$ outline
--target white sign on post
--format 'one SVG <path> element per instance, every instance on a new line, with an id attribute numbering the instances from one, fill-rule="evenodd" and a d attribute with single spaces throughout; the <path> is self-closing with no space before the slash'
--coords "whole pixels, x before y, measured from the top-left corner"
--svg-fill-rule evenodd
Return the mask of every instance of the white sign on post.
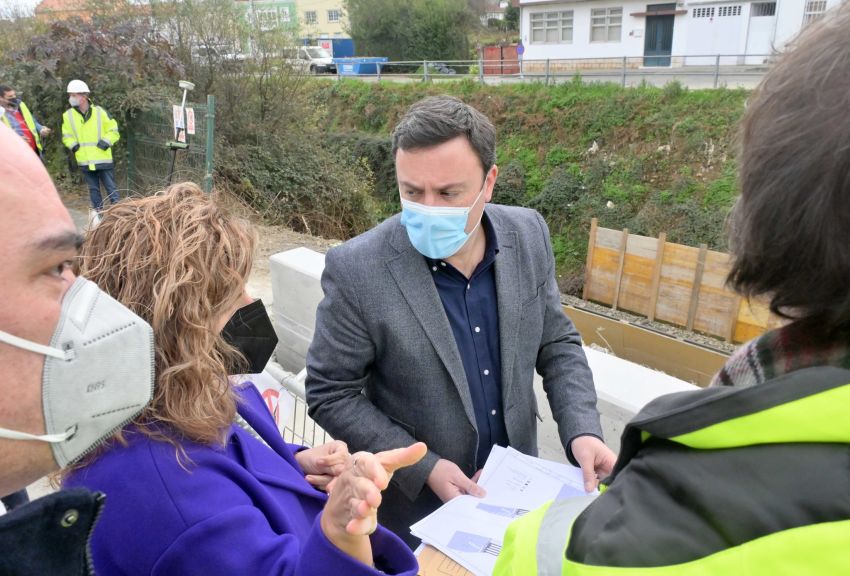
<path id="1" fill-rule="evenodd" d="M 185 108 L 186 116 L 186 133 L 190 135 L 195 135 L 195 117 L 193 108 Z"/>
<path id="2" fill-rule="evenodd" d="M 173 105 L 172 111 L 175 139 L 179 142 L 186 142 L 186 132 L 183 115 L 181 112 L 181 107 L 178 105 Z"/>

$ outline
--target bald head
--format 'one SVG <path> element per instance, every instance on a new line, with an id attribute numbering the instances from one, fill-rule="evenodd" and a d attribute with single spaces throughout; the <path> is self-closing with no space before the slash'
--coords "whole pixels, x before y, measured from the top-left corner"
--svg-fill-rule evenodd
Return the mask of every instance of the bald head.
<path id="1" fill-rule="evenodd" d="M 0 218 L 3 224 L 0 234 L 8 228 L 9 220 L 57 218 L 73 228 L 73 223 L 67 211 L 62 204 L 54 186 L 40 159 L 26 144 L 23 139 L 3 124 L 0 128 L 0 147 L 4 152 L 0 159 Z"/>

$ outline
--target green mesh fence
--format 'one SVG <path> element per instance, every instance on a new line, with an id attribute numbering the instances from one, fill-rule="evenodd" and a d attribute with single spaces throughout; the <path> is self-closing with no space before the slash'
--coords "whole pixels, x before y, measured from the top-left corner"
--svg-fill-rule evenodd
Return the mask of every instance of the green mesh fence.
<path id="1" fill-rule="evenodd" d="M 147 195 L 168 186 L 173 161 L 174 165 L 171 182 L 192 181 L 209 191 L 211 186 L 214 122 L 214 100 L 210 97 L 207 105 L 187 103 L 185 108 L 194 110 L 194 134 L 186 134 L 188 148 L 175 151 L 169 148 L 168 143 L 176 141 L 172 105 L 163 105 L 138 114 L 127 128 L 127 160 L 126 179 L 129 195 Z"/>

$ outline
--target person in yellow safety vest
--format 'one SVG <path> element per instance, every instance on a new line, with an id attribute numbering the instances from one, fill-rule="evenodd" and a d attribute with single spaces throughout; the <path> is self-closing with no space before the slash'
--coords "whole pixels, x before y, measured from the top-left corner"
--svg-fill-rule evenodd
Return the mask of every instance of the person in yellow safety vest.
<path id="1" fill-rule="evenodd" d="M 0 106 L 3 110 L 1 121 L 15 131 L 18 135 L 22 137 L 33 151 L 41 157 L 42 153 L 42 138 L 51 134 L 52 130 L 40 124 L 30 111 L 24 102 L 18 97 L 15 89 L 5 85 L 0 85 Z"/>
<path id="2" fill-rule="evenodd" d="M 70 81 L 67 87 L 71 107 L 63 115 L 62 131 L 63 143 L 75 155 L 76 161 L 86 179 L 93 208 L 98 211 L 102 211 L 103 205 L 100 189 L 102 183 L 113 205 L 120 200 L 115 185 L 112 148 L 120 137 L 116 120 L 110 116 L 102 107 L 91 104 L 89 98 L 89 89 L 85 82 L 76 79 Z"/>
<path id="3" fill-rule="evenodd" d="M 619 458 L 602 494 L 583 510 L 571 509 L 568 499 L 551 503 L 516 520 L 507 530 L 493 575 L 641 576 L 776 575 L 812 576 L 850 574 L 850 379 L 850 154 L 850 89 L 850 3 L 842 3 L 806 28 L 770 69 L 746 105 L 741 124 L 740 195 L 730 217 L 730 243 L 733 258 L 728 283 L 745 299 L 765 297 L 772 311 L 789 321 L 737 349 L 706 389 L 661 396 L 645 406 L 624 430 Z"/>

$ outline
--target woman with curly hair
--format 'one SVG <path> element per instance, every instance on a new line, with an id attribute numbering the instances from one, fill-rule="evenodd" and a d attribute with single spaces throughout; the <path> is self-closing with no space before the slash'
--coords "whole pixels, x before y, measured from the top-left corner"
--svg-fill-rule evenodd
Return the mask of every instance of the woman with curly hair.
<path id="1" fill-rule="evenodd" d="M 426 451 L 423 444 L 377 454 L 359 453 L 350 458 L 342 442 L 312 449 L 285 444 L 258 391 L 249 383 L 240 385 L 228 377 L 228 367 L 244 365 L 246 359 L 222 337 L 222 331 L 236 311 L 251 302 L 244 287 L 252 266 L 255 236 L 248 223 L 226 214 L 194 184 L 178 184 L 154 196 L 122 202 L 106 211 L 100 224 L 88 234 L 79 262 L 79 272 L 149 322 L 154 330 L 156 383 L 153 401 L 141 415 L 118 432 L 109 445 L 90 456 L 65 476 L 65 486 L 81 486 L 107 494 L 106 506 L 91 541 L 95 570 L 103 574 L 228 574 L 416 574 L 416 560 L 397 536 L 376 525 L 376 511 L 393 470 L 419 461 Z M 307 481 L 322 487 L 332 477 L 329 494 L 319 491 Z"/>

